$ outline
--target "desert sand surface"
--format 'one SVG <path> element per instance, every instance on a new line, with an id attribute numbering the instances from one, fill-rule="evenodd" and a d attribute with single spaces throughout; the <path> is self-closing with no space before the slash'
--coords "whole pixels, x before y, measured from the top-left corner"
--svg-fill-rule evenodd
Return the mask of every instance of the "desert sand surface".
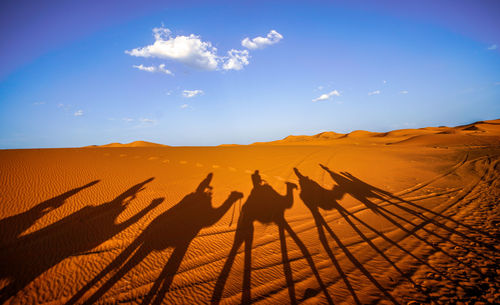
<path id="1" fill-rule="evenodd" d="M 398 130 L 385 133 L 356 131 L 346 134 L 327 132 L 312 136 L 291 136 L 279 141 L 251 145 L 208 147 L 171 147 L 144 142 L 80 148 L 0 150 L 0 304 L 114 304 L 118 303 L 167 304 L 298 304 L 500 304 L 499 275 L 500 119 L 461 126 Z"/>

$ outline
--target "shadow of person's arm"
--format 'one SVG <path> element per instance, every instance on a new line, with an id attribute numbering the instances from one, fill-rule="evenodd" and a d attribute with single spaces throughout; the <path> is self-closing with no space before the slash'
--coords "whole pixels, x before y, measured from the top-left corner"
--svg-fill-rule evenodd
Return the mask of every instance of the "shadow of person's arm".
<path id="1" fill-rule="evenodd" d="M 210 186 L 211 181 L 213 177 L 213 173 L 209 173 L 205 179 L 199 184 L 196 190 L 197 193 L 200 193 L 205 191 L 205 189 L 212 189 Z"/>

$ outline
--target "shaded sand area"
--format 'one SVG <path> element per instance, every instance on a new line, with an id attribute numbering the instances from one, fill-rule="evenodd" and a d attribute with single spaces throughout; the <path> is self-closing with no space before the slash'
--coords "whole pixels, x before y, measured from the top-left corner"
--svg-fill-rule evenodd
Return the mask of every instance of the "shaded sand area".
<path id="1" fill-rule="evenodd" d="M 292 136 L 280 141 L 243 146 L 197 147 L 167 147 L 144 142 L 131 145 L 114 144 L 109 147 L 58 149 L 0 150 L 0 303 L 101 304 L 130 303 L 157 304 L 237 304 L 241 303 L 272 304 L 300 303 L 309 304 L 410 304 L 427 303 L 448 304 L 492 304 L 500 302 L 499 267 L 500 119 L 451 128 L 443 127 L 376 133 L 358 131 L 347 134 L 324 133 L 314 136 Z"/>

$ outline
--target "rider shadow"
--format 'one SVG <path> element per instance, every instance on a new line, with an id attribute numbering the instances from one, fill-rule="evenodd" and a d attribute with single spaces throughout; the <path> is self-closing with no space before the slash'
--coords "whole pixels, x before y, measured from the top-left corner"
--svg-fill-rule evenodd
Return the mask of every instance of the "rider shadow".
<path id="1" fill-rule="evenodd" d="M 150 178 L 132 187 L 111 201 L 98 206 L 87 206 L 68 216 L 40 230 L 20 237 L 8 248 L 0 250 L 0 278 L 9 279 L 9 284 L 0 290 L 0 303 L 4 302 L 16 294 L 42 274 L 68 257 L 89 252 L 136 222 L 163 201 L 163 198 L 155 199 L 150 205 L 122 223 L 115 223 L 118 216 L 125 210 L 128 205 L 152 178 Z M 61 198 L 65 198 L 68 193 L 63 194 Z M 88 186 L 96 183 L 89 183 Z"/>
<path id="2" fill-rule="evenodd" d="M 226 282 L 239 249 L 244 243 L 244 267 L 241 304 L 248 304 L 252 302 L 251 293 L 251 264 L 252 246 L 254 234 L 254 222 L 257 221 L 264 224 L 274 224 L 278 227 L 284 272 L 291 303 L 297 304 L 295 289 L 290 263 L 288 256 L 285 234 L 285 230 L 294 241 L 301 251 L 304 257 L 307 261 L 327 299 L 329 305 L 333 303 L 314 263 L 311 255 L 304 244 L 286 221 L 284 217 L 285 210 L 291 208 L 293 204 L 293 189 L 298 188 L 294 183 L 286 182 L 287 191 L 285 195 L 282 195 L 277 192 L 268 184 L 261 179 L 258 169 L 252 175 L 253 188 L 241 210 L 235 234 L 233 245 L 229 253 L 228 257 L 216 282 L 211 301 L 212 305 L 220 303 Z"/>
<path id="3" fill-rule="evenodd" d="M 316 182 L 308 177 L 301 174 L 297 168 L 294 168 L 295 173 L 299 179 L 300 189 L 301 187 L 300 197 L 304 203 L 309 209 L 314 219 L 317 229 L 320 241 L 323 247 L 339 274 L 342 278 L 347 288 L 353 297 L 353 301 L 357 304 L 362 304 L 357 295 L 347 276 L 341 267 L 332 250 L 328 243 L 327 237 L 325 231 L 325 229 L 335 241 L 339 247 L 345 254 L 348 259 L 384 294 L 386 298 L 396 304 L 398 303 L 361 263 L 357 260 L 331 228 L 320 212 L 320 209 L 327 210 L 331 210 L 336 209 L 343 217 L 348 213 L 337 201 L 341 199 L 345 194 L 343 190 L 337 186 L 330 190 L 324 188 Z M 362 233 L 349 219 L 348 221 L 358 234 Z M 376 250 L 380 254 L 381 250 Z M 384 258 L 388 259 L 384 254 Z M 375 245 L 369 244 L 373 247 Z M 366 238 L 364 235 L 361 236 Z"/>
<path id="4" fill-rule="evenodd" d="M 351 174 L 343 171 L 339 174 L 320 164 L 323 169 L 329 173 L 332 178 L 337 184 L 337 188 L 343 192 L 350 195 L 362 203 L 376 214 L 382 217 L 404 232 L 409 236 L 413 236 L 431 247 L 436 251 L 439 251 L 458 263 L 475 271 L 479 274 L 482 274 L 479 269 L 473 268 L 470 264 L 466 264 L 440 247 L 415 233 L 419 230 L 422 230 L 429 234 L 470 251 L 474 250 L 454 242 L 450 239 L 437 233 L 433 230 L 425 228 L 425 225 L 431 224 L 463 237 L 476 243 L 475 239 L 462 233 L 439 222 L 432 218 L 427 217 L 418 211 L 409 208 L 396 202 L 402 203 L 428 211 L 432 211 L 432 215 L 443 215 L 420 206 L 410 201 L 401 198 L 379 188 L 373 186 L 357 178 Z M 372 202 L 370 198 L 376 199 L 382 202 L 386 202 L 422 220 L 423 223 L 417 224 L 412 221 L 405 218 L 379 204 Z M 348 222 L 347 214 L 354 218 L 368 228 L 384 238 L 380 233 L 351 213 L 345 211 L 341 213 Z M 397 219 L 411 225 L 413 229 L 408 229 L 395 220 Z"/>
<path id="5" fill-rule="evenodd" d="M 212 196 L 210 183 L 213 175 L 211 172 L 199 185 L 195 192 L 188 194 L 177 204 L 154 219 L 130 245 L 121 253 L 104 269 L 73 296 L 66 304 L 75 304 L 88 291 L 111 272 L 116 272 L 83 303 L 88 304 L 94 303 L 101 297 L 117 282 L 125 275 L 148 256 L 152 251 L 161 251 L 168 248 L 174 249 L 162 271 L 149 292 L 142 301 L 143 304 L 157 304 L 161 303 L 173 280 L 192 240 L 196 237 L 201 229 L 212 226 L 223 217 L 232 204 L 243 196 L 241 193 L 233 191 L 219 208 L 212 208 Z"/>
<path id="6" fill-rule="evenodd" d="M 12 242 L 16 241 L 21 235 L 24 232 L 28 229 L 38 220 L 47 214 L 51 211 L 56 209 L 63 205 L 68 198 L 87 188 L 96 184 L 101 180 L 96 180 L 83 186 L 71 190 L 40 203 L 26 211 L 0 220 L 0 247 L 3 248 L 7 246 Z"/>

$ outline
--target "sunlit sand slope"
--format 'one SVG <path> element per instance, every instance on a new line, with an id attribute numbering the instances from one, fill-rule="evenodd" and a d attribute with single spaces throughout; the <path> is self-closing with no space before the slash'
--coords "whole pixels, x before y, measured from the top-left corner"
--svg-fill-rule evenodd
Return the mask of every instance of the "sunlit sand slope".
<path id="1" fill-rule="evenodd" d="M 315 304 L 430 303 L 437 300 L 444 304 L 472 300 L 493 303 L 499 303 L 499 252 L 498 203 L 500 199 L 500 121 L 487 121 L 460 127 L 394 131 L 382 134 L 357 132 L 346 135 L 327 133 L 318 136 L 287 139 L 267 144 L 226 147 L 110 147 L 0 151 L 0 303 L 15 304 L 149 303 L 182 304 L 212 303 L 231 304 L 247 303 L 270 304 L 294 303 Z"/>

